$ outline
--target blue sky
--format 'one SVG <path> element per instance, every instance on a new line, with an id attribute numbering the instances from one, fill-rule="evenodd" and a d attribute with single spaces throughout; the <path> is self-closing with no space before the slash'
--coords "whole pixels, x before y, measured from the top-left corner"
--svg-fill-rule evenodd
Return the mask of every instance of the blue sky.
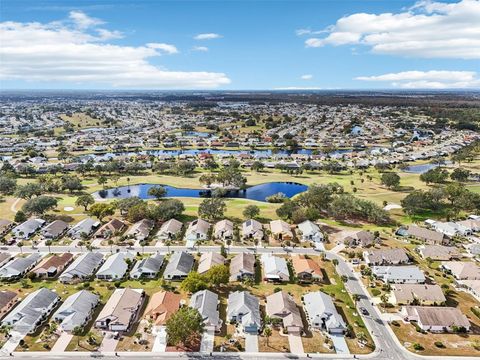
<path id="1" fill-rule="evenodd" d="M 331 89 L 414 88 L 480 88 L 480 0 L 449 1 L 312 1 L 32 1 L 16 1 L 2 0 L 1 27 L 0 61 L 2 65 L 0 72 L 1 88 L 53 88 L 212 89 L 261 89 L 308 88 Z"/>

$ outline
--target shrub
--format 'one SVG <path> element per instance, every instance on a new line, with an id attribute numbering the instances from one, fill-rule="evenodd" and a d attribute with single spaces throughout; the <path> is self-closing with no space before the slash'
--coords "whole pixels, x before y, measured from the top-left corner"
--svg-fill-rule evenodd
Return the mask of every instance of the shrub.
<path id="1" fill-rule="evenodd" d="M 371 289 L 372 295 L 375 296 L 375 297 L 380 295 L 381 293 L 382 292 L 378 289 L 374 288 L 375 289 Z"/>
<path id="2" fill-rule="evenodd" d="M 442 342 L 438 341 L 434 342 L 434 345 L 439 348 L 445 348 L 444 344 Z"/>
<path id="3" fill-rule="evenodd" d="M 417 343 L 414 343 L 413 345 L 413 349 L 417 351 L 421 351 L 425 349 L 424 348 L 421 344 Z"/>
<path id="4" fill-rule="evenodd" d="M 391 321 L 391 323 L 392 325 L 397 327 L 400 326 L 399 322 L 395 320 Z"/>
<path id="5" fill-rule="evenodd" d="M 471 311 L 479 318 L 480 318 L 480 309 L 477 307 L 471 307 Z"/>

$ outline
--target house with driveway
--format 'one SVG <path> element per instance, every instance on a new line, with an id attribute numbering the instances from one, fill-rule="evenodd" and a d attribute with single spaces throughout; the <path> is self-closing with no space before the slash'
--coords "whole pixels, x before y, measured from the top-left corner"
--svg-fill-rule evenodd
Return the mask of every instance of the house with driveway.
<path id="1" fill-rule="evenodd" d="M 219 265 L 224 265 L 226 260 L 221 254 L 214 252 L 203 252 L 199 260 L 197 272 L 201 274 L 204 274 L 214 266 Z"/>
<path id="2" fill-rule="evenodd" d="M 255 255 L 250 253 L 239 253 L 231 260 L 230 265 L 230 281 L 241 281 L 249 278 L 253 280 L 255 277 Z"/>
<path id="3" fill-rule="evenodd" d="M 162 224 L 161 228 L 160 229 L 157 233 L 155 237 L 160 240 L 175 240 L 177 236 L 181 231 L 183 227 L 183 223 L 175 219 L 170 219 L 170 220 Z"/>
<path id="4" fill-rule="evenodd" d="M 123 232 L 127 227 L 127 225 L 122 221 L 118 219 L 114 218 L 99 228 L 95 233 L 95 237 L 98 238 L 102 238 L 107 239 L 111 237 L 119 234 Z"/>
<path id="5" fill-rule="evenodd" d="M 386 283 L 405 284 L 424 284 L 426 279 L 424 274 L 421 269 L 416 266 L 374 266 L 372 269 L 372 273 L 376 278 L 381 280 Z"/>
<path id="6" fill-rule="evenodd" d="M 17 292 L 9 290 L 0 290 L 0 320 L 5 315 L 15 306 L 19 299 L 18 294 Z"/>
<path id="7" fill-rule="evenodd" d="M 66 233 L 68 229 L 68 225 L 65 221 L 61 220 L 56 220 L 47 225 L 41 230 L 41 234 L 44 239 L 48 239 L 50 240 L 57 239 L 61 237 Z"/>
<path id="8" fill-rule="evenodd" d="M 99 227 L 101 223 L 98 221 L 91 218 L 85 218 L 72 227 L 67 233 L 67 237 L 68 236 L 73 239 L 81 239 L 85 237 L 86 238 L 90 237 L 95 230 Z"/>
<path id="9" fill-rule="evenodd" d="M 259 222 L 253 219 L 249 219 L 242 224 L 242 238 L 246 240 L 249 239 L 253 240 L 260 241 L 262 240 L 264 236 L 263 225 Z"/>
<path id="10" fill-rule="evenodd" d="M 21 239 L 26 240 L 30 238 L 34 234 L 44 225 L 46 221 L 42 219 L 30 219 L 17 226 L 12 229 L 12 235 L 17 239 Z"/>
<path id="11" fill-rule="evenodd" d="M 470 331 L 470 322 L 466 316 L 457 308 L 449 307 L 410 306 L 404 306 L 401 310 L 402 315 L 406 321 L 414 321 L 423 331 L 438 332 L 453 331 L 454 328 L 464 328 L 468 331 Z"/>
<path id="12" fill-rule="evenodd" d="M 290 275 L 286 260 L 282 257 L 276 256 L 269 254 L 262 254 L 261 258 L 263 266 L 264 276 L 264 280 L 271 282 L 285 282 L 290 280 Z"/>
<path id="13" fill-rule="evenodd" d="M 155 225 L 154 221 L 149 219 L 142 219 L 131 226 L 131 228 L 125 233 L 125 237 L 128 238 L 132 238 L 136 240 L 141 242 L 146 240 L 149 236 Z"/>
<path id="14" fill-rule="evenodd" d="M 174 252 L 171 256 L 166 266 L 165 270 L 163 274 L 164 279 L 169 280 L 174 280 L 180 281 L 184 279 L 193 268 L 195 262 L 194 257 L 190 254 L 181 250 L 180 252 Z"/>
<path id="15" fill-rule="evenodd" d="M 41 288 L 26 296 L 2 321 L 1 324 L 12 326 L 12 329 L 24 334 L 33 334 L 41 324 L 45 322 L 50 314 L 60 301 L 60 297 L 52 290 L 45 288 Z"/>
<path id="16" fill-rule="evenodd" d="M 281 242 L 282 241 L 292 241 L 294 237 L 293 233 L 289 224 L 282 220 L 274 220 L 270 222 L 270 230 L 273 237 L 277 240 Z"/>
<path id="17" fill-rule="evenodd" d="M 96 278 L 101 280 L 114 281 L 122 279 L 128 271 L 129 266 L 128 262 L 133 263 L 134 259 L 135 259 L 134 255 L 128 252 L 119 252 L 110 256 L 102 265 L 96 274 Z"/>
<path id="18" fill-rule="evenodd" d="M 153 294 L 150 298 L 144 313 L 144 318 L 153 321 L 154 324 L 158 326 L 165 325 L 167 320 L 180 308 L 180 303 L 182 299 L 181 295 L 173 292 L 167 291 L 160 291 Z"/>
<path id="19" fill-rule="evenodd" d="M 72 332 L 77 327 L 84 327 L 90 320 L 92 315 L 100 300 L 99 296 L 86 290 L 82 290 L 68 297 L 65 301 L 53 315 L 53 319 L 59 324 L 61 329 L 65 331 Z"/>
<path id="20" fill-rule="evenodd" d="M 473 262 L 451 261 L 445 261 L 441 263 L 441 267 L 447 272 L 452 274 L 456 280 L 480 280 L 480 268 L 477 264 Z"/>
<path id="21" fill-rule="evenodd" d="M 186 241 L 192 241 L 194 242 L 198 240 L 206 240 L 208 239 L 208 235 L 211 225 L 211 224 L 204 220 L 199 218 L 191 222 L 188 227 L 186 231 L 185 236 Z"/>
<path id="22" fill-rule="evenodd" d="M 296 279 L 300 282 L 306 283 L 310 282 L 323 281 L 324 279 L 322 271 L 318 263 L 314 260 L 303 255 L 297 254 L 292 254 L 292 267 L 294 271 Z"/>
<path id="23" fill-rule="evenodd" d="M 128 331 L 136 319 L 139 311 L 143 303 L 145 295 L 143 289 L 138 289 L 124 288 L 115 290 L 113 294 L 110 297 L 95 321 L 95 327 L 104 330 L 123 332 Z"/>
<path id="24" fill-rule="evenodd" d="M 230 293 L 227 302 L 227 320 L 238 324 L 244 333 L 258 334 L 261 328 L 261 320 L 259 300 L 247 291 L 235 291 L 237 292 Z"/>
<path id="25" fill-rule="evenodd" d="M 323 234 L 320 230 L 320 228 L 316 224 L 309 220 L 307 220 L 297 225 L 299 226 L 298 227 L 298 236 L 301 242 L 323 242 L 324 238 Z"/>
<path id="26" fill-rule="evenodd" d="M 96 252 L 87 252 L 77 257 L 59 277 L 59 281 L 62 283 L 73 283 L 83 281 L 88 279 L 93 276 L 97 269 L 102 265 L 104 258 L 102 253 Z"/>
<path id="27" fill-rule="evenodd" d="M 303 323 L 301 314 L 292 296 L 284 291 L 279 291 L 266 297 L 266 314 L 271 318 L 281 319 L 283 327 L 288 333 L 299 334 L 303 333 Z"/>
<path id="28" fill-rule="evenodd" d="M 371 266 L 378 265 L 395 265 L 406 264 L 410 262 L 410 259 L 406 252 L 403 248 L 391 248 L 389 249 L 377 249 L 367 250 L 363 252 L 363 256 L 365 261 L 367 265 Z"/>
<path id="29" fill-rule="evenodd" d="M 136 262 L 132 269 L 130 273 L 130 277 L 134 279 L 146 278 L 151 279 L 156 278 L 163 264 L 164 260 L 164 255 L 158 254 L 160 253 L 156 253 L 148 257 Z"/>
<path id="30" fill-rule="evenodd" d="M 41 253 L 33 253 L 25 257 L 17 257 L 12 260 L 4 265 L 0 270 L 0 279 L 5 280 L 14 280 L 22 278 L 26 274 L 33 269 L 35 265 L 39 262 L 42 257 Z"/>
<path id="31" fill-rule="evenodd" d="M 213 234 L 215 239 L 222 240 L 222 241 L 233 240 L 234 232 L 234 226 L 233 222 L 227 219 L 225 219 L 218 222 L 214 225 Z"/>
<path id="32" fill-rule="evenodd" d="M 329 332 L 327 333 L 342 334 L 348 329 L 342 317 L 338 312 L 330 296 L 320 291 L 310 292 L 304 295 L 303 298 L 304 309 L 307 317 L 308 322 L 312 328 Z"/>
<path id="33" fill-rule="evenodd" d="M 446 303 L 446 299 L 442 289 L 439 285 L 421 284 L 392 284 L 392 290 L 390 294 L 389 302 L 395 305 L 411 305 L 418 304 L 423 306 L 442 305 Z"/>
<path id="34" fill-rule="evenodd" d="M 220 331 L 222 326 L 222 321 L 220 318 L 218 307 L 219 303 L 218 296 L 217 294 L 211 291 L 207 290 L 203 290 L 195 293 L 191 296 L 190 303 L 190 307 L 197 309 L 202 317 L 207 328 L 212 329 L 216 332 Z"/>
<path id="35" fill-rule="evenodd" d="M 64 253 L 60 255 L 55 254 L 49 257 L 44 259 L 34 268 L 33 272 L 37 278 L 54 278 L 64 271 L 64 269 L 72 262 L 73 258 L 73 254 L 69 253 Z"/>

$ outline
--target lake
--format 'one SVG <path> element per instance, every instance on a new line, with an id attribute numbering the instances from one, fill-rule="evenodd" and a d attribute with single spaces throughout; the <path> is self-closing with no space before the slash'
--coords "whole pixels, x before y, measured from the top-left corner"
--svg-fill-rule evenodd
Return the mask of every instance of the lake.
<path id="1" fill-rule="evenodd" d="M 428 163 L 425 164 L 413 165 L 407 167 L 402 171 L 410 173 L 421 174 L 439 166 L 438 164 Z M 446 162 L 445 160 L 445 165 L 449 165 L 453 162 L 447 160 Z"/>
<path id="2" fill-rule="evenodd" d="M 245 190 L 231 191 L 224 197 L 231 198 L 243 198 L 252 200 L 263 201 L 269 196 L 281 192 L 290 198 L 297 194 L 307 190 L 308 186 L 292 182 L 270 182 L 249 187 Z M 93 196 L 98 199 L 118 199 L 132 197 L 136 196 L 142 199 L 152 199 L 155 197 L 148 195 L 148 190 L 156 184 L 139 184 L 137 185 L 124 186 L 105 190 L 93 193 Z M 196 198 L 201 197 L 208 197 L 211 195 L 209 190 L 205 189 L 181 188 L 166 185 L 162 185 L 167 191 L 166 197 L 192 197 Z"/>

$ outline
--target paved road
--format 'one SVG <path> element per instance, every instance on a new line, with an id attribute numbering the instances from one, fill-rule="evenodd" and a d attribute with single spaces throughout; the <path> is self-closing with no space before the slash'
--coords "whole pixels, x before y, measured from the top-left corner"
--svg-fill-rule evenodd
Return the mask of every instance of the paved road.
<path id="1" fill-rule="evenodd" d="M 332 252 L 326 251 L 329 260 L 336 259 L 340 262 L 337 267 L 338 274 L 348 276 L 346 287 L 351 294 L 357 293 L 361 295 L 358 305 L 366 308 L 370 315 L 362 317 L 376 345 L 375 351 L 367 355 L 355 355 L 359 359 L 392 360 L 416 360 L 420 359 L 437 360 L 450 360 L 459 359 L 459 357 L 432 356 L 432 357 L 421 356 L 410 352 L 401 345 L 387 323 L 382 320 L 380 313 L 376 307 L 372 306 L 368 293 L 362 285 L 358 274 L 352 270 L 342 257 Z M 118 359 L 118 357 L 150 358 L 154 357 L 163 359 L 176 358 L 202 359 L 211 358 L 211 354 L 186 353 L 131 352 L 113 353 L 86 353 L 76 352 L 63 355 L 46 352 L 37 353 L 33 352 L 13 353 L 14 357 L 28 358 L 45 357 L 52 359 L 72 359 L 73 357 L 86 358 L 100 357 L 104 359 Z M 274 359 L 306 359 L 311 358 L 334 359 L 352 359 L 354 355 L 348 354 L 311 354 L 307 355 L 297 354 L 263 353 L 213 353 L 215 359 L 238 359 L 251 360 Z M 228 251 L 232 253 L 238 253 L 243 252 L 260 254 L 264 253 L 283 254 L 290 253 L 318 255 L 319 251 L 309 248 L 294 248 L 287 251 L 280 247 L 244 247 L 232 246 Z M 188 249 L 184 246 L 174 246 L 166 247 L 147 246 L 143 247 L 130 247 L 128 251 L 149 253 L 158 252 L 167 252 L 184 250 L 197 252 L 220 251 L 220 246 L 200 246 L 193 249 Z M 47 247 L 43 246 L 33 249 L 29 247 L 23 247 L 22 252 L 42 252 L 63 253 L 68 252 L 81 253 L 86 251 L 85 247 L 57 246 Z M 108 247 L 95 248 L 93 251 L 109 254 L 118 250 L 125 250 L 125 247 Z M 1 248 L 13 252 L 19 252 L 19 248 L 15 246 Z M 462 360 L 477 360 L 477 357 L 461 357 Z"/>

